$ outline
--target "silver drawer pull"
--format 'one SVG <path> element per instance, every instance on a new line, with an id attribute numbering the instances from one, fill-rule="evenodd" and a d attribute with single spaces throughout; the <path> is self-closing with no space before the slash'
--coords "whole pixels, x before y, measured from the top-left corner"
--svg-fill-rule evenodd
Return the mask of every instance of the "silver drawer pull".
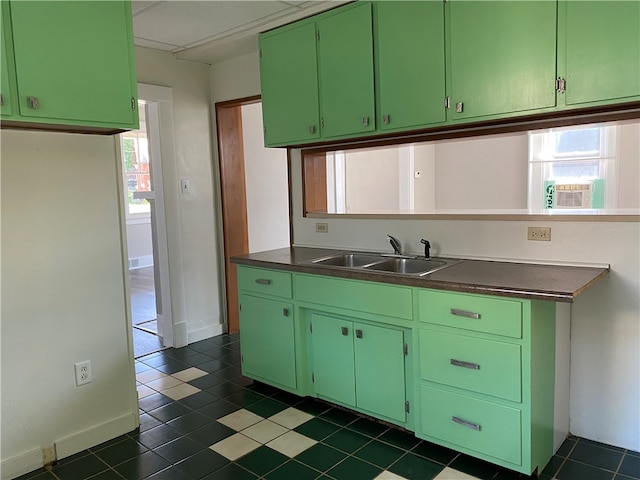
<path id="1" fill-rule="evenodd" d="M 479 431 L 481 430 L 481 426 L 478 424 L 467 421 L 455 416 L 452 416 L 451 419 L 454 422 L 461 425 L 474 430 Z"/>
<path id="2" fill-rule="evenodd" d="M 450 361 L 451 365 L 462 367 L 470 369 L 479 370 L 480 368 L 479 364 L 474 363 L 470 362 L 462 361 L 455 359 L 451 358 Z"/>
<path id="3" fill-rule="evenodd" d="M 471 312 L 463 310 L 452 308 L 451 307 L 450 312 L 452 315 L 459 316 L 476 319 L 480 319 L 481 317 L 480 313 Z"/>
<path id="4" fill-rule="evenodd" d="M 273 282 L 269 279 L 257 279 L 256 278 L 255 283 L 263 285 L 269 285 Z"/>

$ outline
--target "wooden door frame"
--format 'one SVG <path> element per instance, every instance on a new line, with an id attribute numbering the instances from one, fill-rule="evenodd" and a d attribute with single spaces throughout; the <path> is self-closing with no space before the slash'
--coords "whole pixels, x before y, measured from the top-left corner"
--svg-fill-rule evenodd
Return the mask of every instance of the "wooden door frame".
<path id="1" fill-rule="evenodd" d="M 239 314 L 236 266 L 229 261 L 232 256 L 249 254 L 244 157 L 242 121 L 242 106 L 260 102 L 260 95 L 229 101 L 215 103 L 216 130 L 218 150 L 218 159 L 223 237 L 225 291 L 226 295 L 226 320 L 228 333 L 235 333 L 239 331 Z M 292 214 L 291 193 L 291 168 L 290 151 L 287 150 L 289 201 L 289 229 L 290 245 L 292 240 L 291 221 Z"/>

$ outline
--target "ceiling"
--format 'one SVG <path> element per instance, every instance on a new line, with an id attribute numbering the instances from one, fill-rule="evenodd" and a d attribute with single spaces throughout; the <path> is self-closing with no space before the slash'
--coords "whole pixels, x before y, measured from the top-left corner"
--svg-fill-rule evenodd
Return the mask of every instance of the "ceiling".
<path id="1" fill-rule="evenodd" d="M 236 56 L 248 54 L 258 50 L 257 33 L 318 13 L 346 2 L 335 0 L 280 1 L 276 0 L 247 1 L 243 0 L 163 0 L 157 1 L 135 0 L 132 3 L 134 37 L 135 45 L 157 49 L 175 53 L 177 58 L 212 64 Z"/>

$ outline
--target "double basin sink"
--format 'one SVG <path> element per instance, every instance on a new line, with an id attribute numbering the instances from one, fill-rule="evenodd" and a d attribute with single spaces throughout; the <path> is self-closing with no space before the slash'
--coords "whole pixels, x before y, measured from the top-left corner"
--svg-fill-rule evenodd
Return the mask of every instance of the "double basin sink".
<path id="1" fill-rule="evenodd" d="M 318 265 L 391 273 L 418 276 L 424 276 L 460 262 L 459 260 L 441 259 L 427 259 L 416 257 L 393 255 L 354 253 L 342 253 L 340 254 L 313 259 L 307 263 Z"/>

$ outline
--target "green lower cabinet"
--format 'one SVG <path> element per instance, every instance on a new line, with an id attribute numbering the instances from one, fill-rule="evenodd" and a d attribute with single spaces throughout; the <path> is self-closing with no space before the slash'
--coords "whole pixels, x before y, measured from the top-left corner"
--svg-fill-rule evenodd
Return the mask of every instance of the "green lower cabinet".
<path id="1" fill-rule="evenodd" d="M 522 456 L 522 446 L 521 413 L 519 409 L 451 392 L 428 386 L 421 386 L 421 400 L 423 408 L 421 419 L 422 430 L 428 431 L 434 436 L 451 443 L 517 465 L 521 464 Z"/>
<path id="2" fill-rule="evenodd" d="M 400 329 L 376 326 L 352 321 L 318 313 L 312 313 L 310 324 L 313 366 L 313 375 L 315 392 L 318 396 L 360 409 L 372 414 L 401 423 L 406 422 L 406 397 L 404 332 Z"/>
<path id="3" fill-rule="evenodd" d="M 555 364 L 555 304 L 551 302 L 511 299 L 489 296 L 417 289 L 419 332 L 417 336 L 418 364 L 416 382 L 418 413 L 416 433 L 419 437 L 528 475 L 542 471 L 553 455 Z"/>
<path id="4" fill-rule="evenodd" d="M 296 349 L 293 305 L 290 303 L 243 294 L 240 298 L 241 309 L 240 314 L 242 365 L 243 374 L 256 379 L 278 386 L 285 387 L 290 390 L 297 388 L 296 373 Z"/>

